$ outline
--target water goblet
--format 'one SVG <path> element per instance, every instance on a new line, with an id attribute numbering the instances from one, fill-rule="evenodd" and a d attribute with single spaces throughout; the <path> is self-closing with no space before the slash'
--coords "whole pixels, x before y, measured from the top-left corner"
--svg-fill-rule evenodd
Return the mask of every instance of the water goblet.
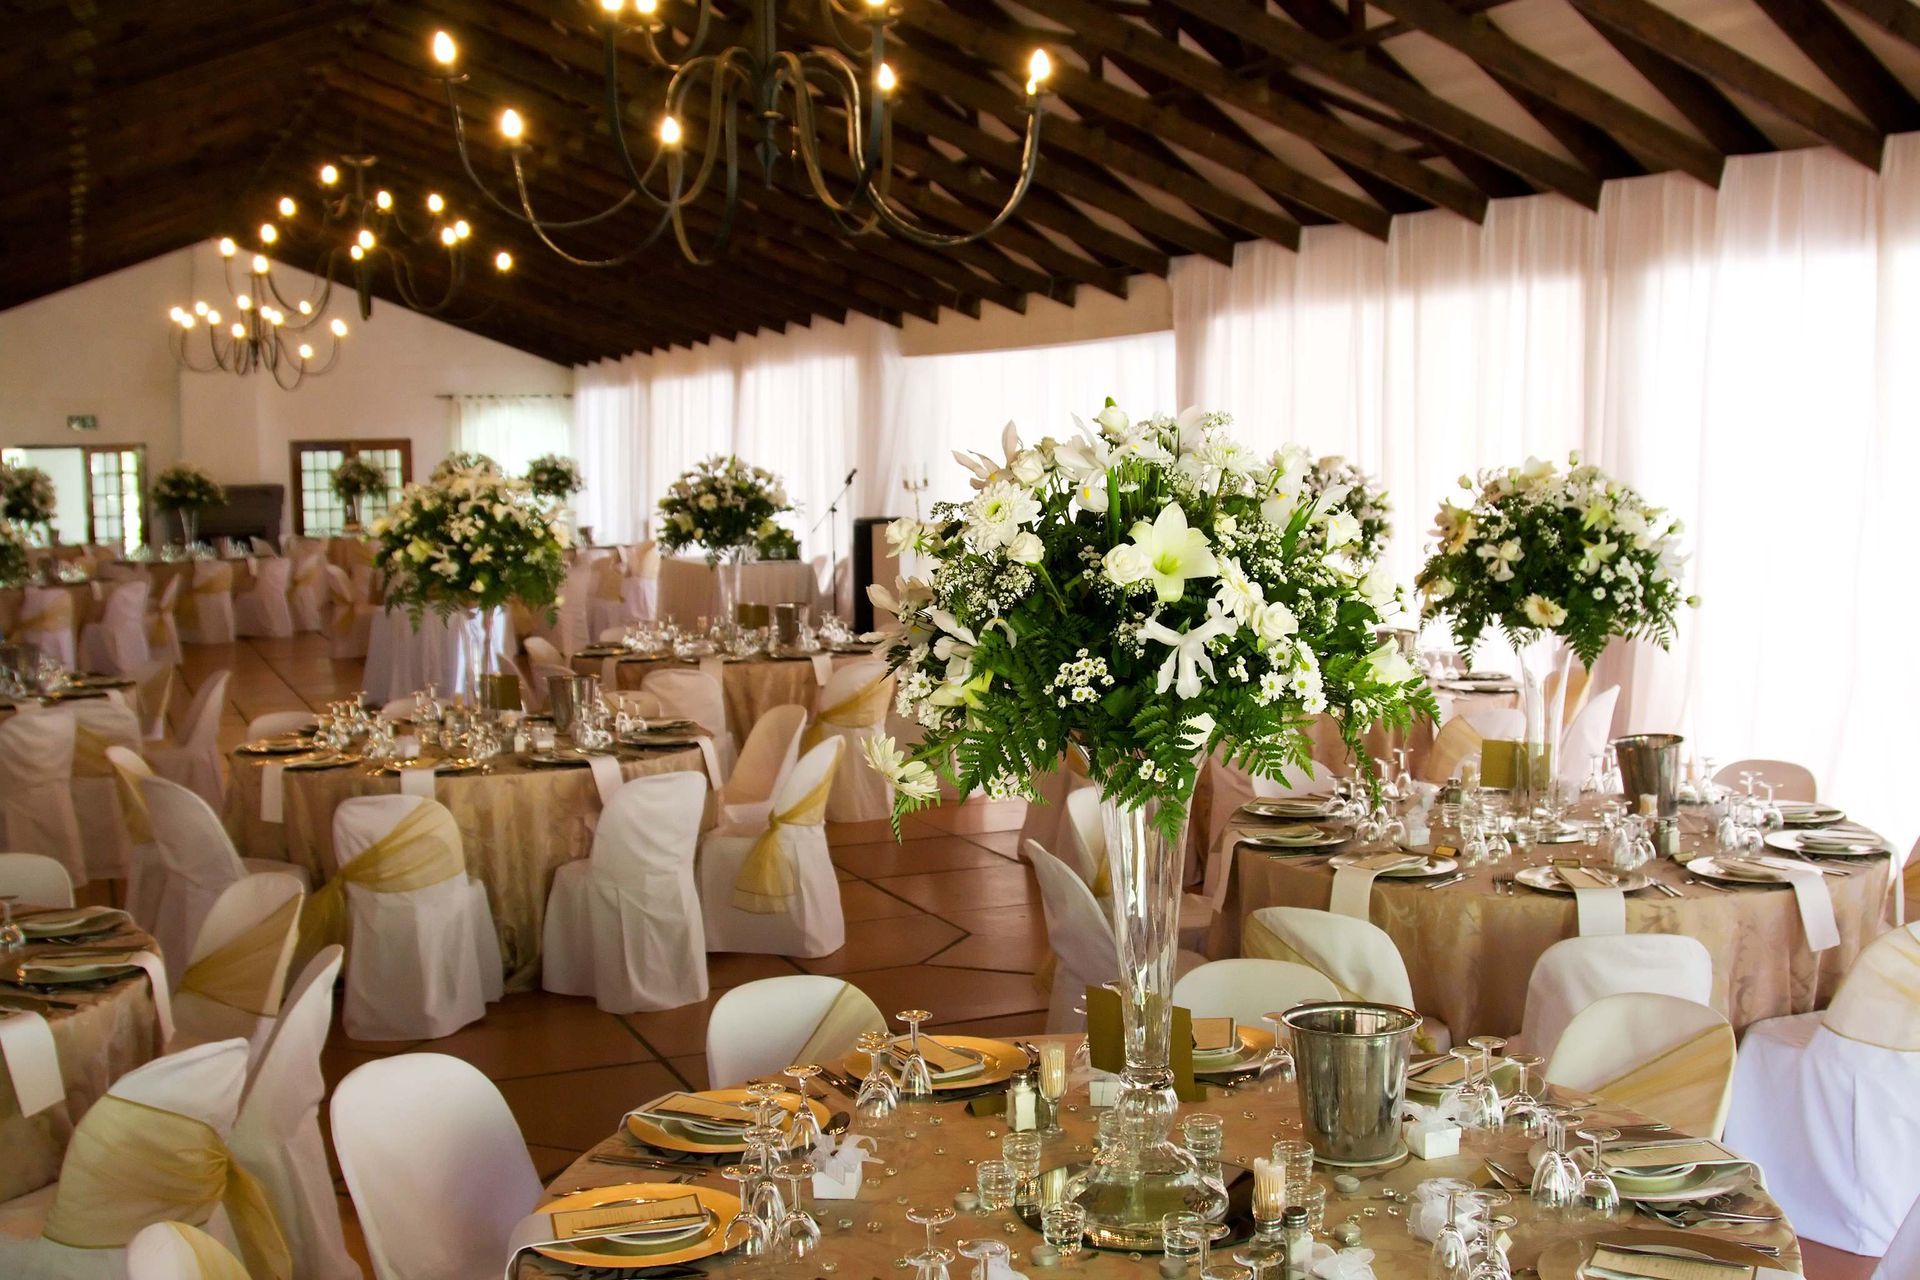
<path id="1" fill-rule="evenodd" d="M 1574 1203 L 1579 1195 L 1582 1178 L 1581 1171 L 1565 1147 L 1567 1125 L 1575 1118 L 1550 1116 L 1546 1123 L 1548 1148 L 1534 1170 L 1530 1193 L 1537 1206 L 1546 1210 L 1564 1209 Z"/>
<path id="2" fill-rule="evenodd" d="M 960 1256 L 974 1261 L 975 1265 L 971 1280 L 987 1280 L 997 1263 L 1008 1264 L 1010 1260 L 1010 1247 L 1002 1241 L 990 1239 L 959 1241 L 956 1249 Z"/>
<path id="3" fill-rule="evenodd" d="M 1163 1252 L 1166 1258 L 1190 1265 L 1199 1258 L 1209 1237 L 1208 1226 L 1199 1214 L 1188 1211 L 1175 1211 L 1164 1214 L 1161 1220 L 1161 1228 Z"/>
<path id="4" fill-rule="evenodd" d="M 1263 1093 L 1291 1092 L 1284 1087 L 1291 1085 L 1295 1078 L 1295 1063 L 1283 1022 L 1284 1012 L 1269 1012 L 1263 1015 L 1272 1037 L 1272 1045 L 1260 1062 L 1255 1079 L 1256 1087 Z"/>
<path id="5" fill-rule="evenodd" d="M 1042 1209 L 1041 1218 L 1042 1234 L 1045 1242 L 1059 1252 L 1063 1258 L 1072 1258 L 1083 1250 L 1087 1216 L 1085 1207 L 1076 1203 L 1064 1201 L 1047 1205 Z"/>
<path id="6" fill-rule="evenodd" d="M 799 1097 L 789 1128 L 789 1147 L 795 1149 L 811 1148 L 821 1140 L 822 1134 L 819 1119 L 809 1101 L 807 1081 L 821 1073 L 822 1069 L 818 1064 L 792 1064 L 782 1072 L 794 1081 L 794 1091 Z"/>
<path id="7" fill-rule="evenodd" d="M 1011 1206 L 1015 1198 L 1017 1181 L 1013 1170 L 1004 1159 L 981 1160 L 976 1167 L 976 1189 L 979 1200 L 979 1211 L 983 1215 L 999 1212 Z"/>
<path id="8" fill-rule="evenodd" d="M 900 1069 L 900 1096 L 903 1101 L 916 1102 L 931 1100 L 933 1092 L 930 1069 L 919 1048 L 919 1025 L 932 1016 L 928 1011 L 915 1009 L 896 1013 L 896 1019 L 908 1025 L 908 1048 Z"/>
<path id="9" fill-rule="evenodd" d="M 803 1183 L 811 1179 L 814 1169 L 805 1159 L 781 1164 L 776 1170 L 777 1176 L 786 1181 L 790 1190 L 787 1210 L 780 1220 L 778 1231 L 778 1253 L 784 1261 L 800 1262 L 812 1256 L 819 1248 L 822 1228 L 805 1207 Z"/>
<path id="10" fill-rule="evenodd" d="M 1601 1152 L 1605 1143 L 1619 1139 L 1619 1131 L 1610 1127 L 1578 1130 L 1578 1136 L 1592 1143 L 1587 1166 L 1579 1188 L 1577 1203 L 1584 1212 L 1598 1218 L 1605 1219 L 1618 1210 L 1620 1203 L 1618 1188 L 1606 1171 Z"/>
<path id="11" fill-rule="evenodd" d="M 729 1229 L 739 1227 L 747 1233 L 736 1249 L 743 1258 L 756 1260 L 767 1259 L 772 1255 L 773 1227 L 757 1213 L 747 1210 L 736 1215 Z M 742 1164 L 731 1164 L 720 1169 L 723 1178 L 738 1185 L 742 1206 L 750 1205 L 755 1187 L 766 1176 L 758 1167 Z"/>
<path id="12" fill-rule="evenodd" d="M 889 1120 L 899 1103 L 899 1090 L 886 1063 L 891 1040 L 883 1031 L 862 1033 L 856 1044 L 868 1057 L 868 1069 L 860 1084 L 854 1107 L 864 1129 L 881 1127 Z"/>
<path id="13" fill-rule="evenodd" d="M 925 1227 L 925 1249 L 920 1253 L 909 1257 L 907 1261 L 917 1267 L 918 1280 L 947 1280 L 947 1267 L 953 1257 L 952 1253 L 938 1247 L 935 1238 L 935 1230 L 956 1218 L 956 1210 L 944 1206 L 930 1209 L 909 1208 L 906 1214 L 908 1221 Z"/>
<path id="14" fill-rule="evenodd" d="M 1015 1180 L 1015 1203 L 1025 1203 L 1033 1197 L 1036 1182 L 1039 1175 L 1043 1141 L 1037 1132 L 1023 1131 L 1006 1134 L 1002 1140 L 1002 1157 L 1012 1172 Z"/>

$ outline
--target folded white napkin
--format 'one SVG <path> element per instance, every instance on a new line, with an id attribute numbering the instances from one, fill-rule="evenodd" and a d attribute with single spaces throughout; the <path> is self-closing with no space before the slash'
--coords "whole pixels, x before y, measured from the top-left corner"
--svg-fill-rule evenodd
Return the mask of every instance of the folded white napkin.
<path id="1" fill-rule="evenodd" d="M 1577 932 L 1582 937 L 1605 936 L 1621 936 L 1627 934 L 1625 894 L 1622 889 L 1600 883 L 1600 877 L 1584 867 L 1569 867 L 1562 869 L 1556 868 L 1556 874 L 1571 887 L 1576 904 Z"/>
<path id="2" fill-rule="evenodd" d="M 618 758 L 606 755 L 588 756 L 588 763 L 603 806 L 611 804 L 615 794 L 625 782 Z"/>
<path id="3" fill-rule="evenodd" d="M 174 1031 L 174 1023 L 171 1008 L 169 983 L 164 964 L 158 955 L 150 951 L 140 951 L 129 959 L 144 971 L 148 978 L 156 1010 L 156 1018 L 160 1032 L 161 1043 L 163 1047 L 170 1041 Z"/>
<path id="4" fill-rule="evenodd" d="M 833 672 L 833 660 L 831 654 L 813 654 L 810 658 L 817 684 L 824 687 L 829 681 Z"/>
<path id="5" fill-rule="evenodd" d="M 278 824 L 283 823 L 284 775 L 287 764 L 283 761 L 271 761 L 262 766 L 260 816 L 263 822 Z"/>
<path id="6" fill-rule="evenodd" d="M 1840 940 L 1830 892 L 1827 887 L 1825 874 L 1817 867 L 1774 856 L 1760 856 L 1755 858 L 1723 859 L 1723 864 L 1738 866 L 1745 864 L 1763 867 L 1785 878 L 1793 887 L 1810 950 L 1817 952 L 1836 947 Z"/>
<path id="7" fill-rule="evenodd" d="M 1398 864 L 1382 859 L 1378 866 L 1350 865 L 1337 868 L 1334 873 L 1328 909 L 1331 913 L 1345 915 L 1362 920 L 1369 920 L 1371 894 L 1375 879 L 1385 871 Z M 1419 855 L 1403 855 L 1404 861 L 1419 861 Z"/>
<path id="8" fill-rule="evenodd" d="M 435 796 L 437 766 L 405 768 L 400 771 L 400 786 L 401 794 L 431 799 Z"/>
<path id="9" fill-rule="evenodd" d="M 36 1011 L 0 1011 L 0 1055 L 10 1076 L 21 1115 L 32 1116 L 64 1100 L 65 1094 L 56 1046 L 45 1018 Z"/>
<path id="10" fill-rule="evenodd" d="M 703 734 L 697 736 L 696 741 L 701 752 L 710 785 L 717 791 L 723 785 L 724 781 L 715 744 L 711 736 Z"/>
<path id="11" fill-rule="evenodd" d="M 1447 1222 L 1449 1195 L 1463 1194 L 1474 1189 L 1473 1184 L 1457 1178 L 1435 1178 L 1422 1181 L 1413 1191 L 1414 1203 L 1407 1208 L 1406 1218 L 1409 1232 L 1420 1240 L 1432 1242 Z M 1470 1234 L 1481 1210 L 1470 1200 L 1461 1200 L 1459 1207 L 1459 1217 L 1462 1229 Z"/>
<path id="12" fill-rule="evenodd" d="M 1375 1256 L 1372 1250 L 1356 1247 L 1334 1250 L 1331 1246 L 1316 1242 L 1313 1248 L 1313 1258 L 1309 1266 L 1309 1274 L 1317 1280 L 1374 1280 L 1375 1274 L 1371 1265 Z"/>
<path id="13" fill-rule="evenodd" d="M 710 656 L 699 659 L 698 664 L 698 670 L 702 673 L 724 682 L 725 662 L 720 656 Z"/>

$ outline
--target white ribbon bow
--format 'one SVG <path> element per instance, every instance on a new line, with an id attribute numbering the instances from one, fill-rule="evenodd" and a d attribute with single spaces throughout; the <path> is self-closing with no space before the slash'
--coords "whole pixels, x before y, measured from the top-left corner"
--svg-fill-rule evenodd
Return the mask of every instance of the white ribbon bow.
<path id="1" fill-rule="evenodd" d="M 1214 677 L 1214 665 L 1205 647 L 1212 639 L 1230 634 L 1238 623 L 1217 611 L 1217 605 L 1210 604 L 1210 615 L 1207 621 L 1182 633 L 1175 632 L 1159 622 L 1157 615 L 1148 618 L 1141 628 L 1142 637 L 1171 647 L 1171 651 L 1159 670 L 1156 693 L 1164 694 L 1171 686 L 1182 699 L 1197 697 L 1204 687 L 1199 673 L 1203 671 L 1209 681 Z"/>
<path id="2" fill-rule="evenodd" d="M 850 1179 L 858 1176 L 861 1164 L 877 1161 L 878 1157 L 871 1154 L 873 1139 L 851 1135 L 840 1138 L 828 1135 L 822 1137 L 809 1154 L 808 1159 L 816 1173 L 838 1180 Z"/>
<path id="3" fill-rule="evenodd" d="M 1449 1195 L 1474 1190 L 1472 1184 L 1458 1178 L 1437 1178 L 1423 1181 L 1413 1191 L 1414 1205 L 1409 1208 L 1406 1216 L 1409 1232 L 1419 1239 L 1432 1242 L 1447 1222 Z M 1470 1235 L 1480 1209 L 1469 1199 L 1459 1205 L 1461 1229 Z"/>
<path id="4" fill-rule="evenodd" d="M 1335 1252 L 1325 1245 L 1317 1243 L 1314 1247 L 1314 1259 L 1309 1267 L 1310 1275 L 1321 1280 L 1373 1280 L 1374 1274 L 1371 1264 L 1375 1255 L 1373 1250 L 1361 1248 L 1349 1248 Z"/>

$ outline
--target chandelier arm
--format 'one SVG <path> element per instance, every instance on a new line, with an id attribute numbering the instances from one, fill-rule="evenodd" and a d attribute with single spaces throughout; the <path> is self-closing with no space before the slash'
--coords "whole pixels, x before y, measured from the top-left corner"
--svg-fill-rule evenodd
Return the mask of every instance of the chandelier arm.
<path id="1" fill-rule="evenodd" d="M 796 144 L 811 188 L 816 198 L 832 212 L 844 218 L 853 215 L 864 198 L 870 175 L 861 158 L 862 139 L 857 110 L 857 92 L 843 92 L 847 105 L 849 154 L 856 168 L 854 189 L 845 197 L 836 197 L 831 190 L 819 158 L 818 128 L 814 111 L 814 88 L 807 74 L 808 64 L 799 56 L 789 52 L 780 54 L 782 66 L 779 78 L 793 96 Z M 821 61 L 826 63 L 829 78 L 845 73 L 852 84 L 851 70 L 838 55 L 821 54 Z"/>
<path id="2" fill-rule="evenodd" d="M 889 198 L 881 191 L 869 190 L 869 202 L 889 230 L 917 244 L 931 248 L 950 248 L 972 243 L 996 231 L 1010 219 L 1026 195 L 1037 172 L 1042 113 L 1037 101 L 1028 108 L 1030 114 L 1023 148 L 1020 173 L 1006 201 L 988 223 L 973 231 L 955 234 L 933 232 L 920 225 L 907 214 L 895 208 Z"/>
<path id="3" fill-rule="evenodd" d="M 313 273 L 322 283 L 314 296 L 289 302 L 280 289 L 278 283 L 271 272 L 264 277 L 268 290 L 277 305 L 284 310 L 290 308 L 302 317 L 301 323 L 290 326 L 297 332 L 306 329 L 316 322 L 329 303 L 333 284 L 334 263 L 338 250 L 330 249 L 320 265 L 324 269 Z M 310 313 L 299 313 L 300 301 L 305 301 L 311 308 Z"/>
<path id="4" fill-rule="evenodd" d="M 863 5 L 859 9 L 841 3 L 837 0 L 819 0 L 818 7 L 822 23 L 834 45 L 846 54 L 857 55 L 861 52 L 855 38 L 843 34 L 842 21 L 862 25 L 876 22 L 867 12 L 860 12 L 867 7 Z M 880 19 L 883 24 L 889 19 Z"/>
<path id="5" fill-rule="evenodd" d="M 675 199 L 669 211 L 677 243 L 686 261 L 697 266 L 713 265 L 724 252 L 730 240 L 739 205 L 739 178 L 737 114 L 730 99 L 722 122 L 722 138 L 727 160 L 724 203 L 720 227 L 708 255 L 703 256 L 694 247 L 685 227 L 681 210 L 699 194 L 697 187 L 693 194 L 682 199 L 678 190 L 678 181 L 683 162 L 677 154 L 669 156 L 669 171 L 676 185 Z M 703 185 L 712 163 L 713 149 L 710 145 L 701 180 Z"/>
<path id="6" fill-rule="evenodd" d="M 659 166 L 664 147 L 656 147 L 654 155 L 643 174 L 636 168 L 627 142 L 617 74 L 617 51 L 614 28 L 609 24 L 604 41 L 605 114 L 607 130 L 613 142 L 616 154 L 631 187 L 657 208 L 664 208 L 668 202 L 654 195 L 645 183 Z M 676 82 L 684 69 L 676 69 L 674 77 Z"/>
<path id="7" fill-rule="evenodd" d="M 641 240 L 615 256 L 601 259 L 582 258 L 569 252 L 551 237 L 548 230 L 565 224 L 543 222 L 531 216 L 531 205 L 527 203 L 528 217 L 522 219 L 533 233 L 544 245 L 571 265 L 590 268 L 607 268 L 624 264 L 652 246 L 670 223 L 673 209 L 664 210 L 651 231 Z M 516 185 L 523 202 L 527 202 L 527 193 L 523 169 L 517 150 L 513 157 Z"/>
<path id="8" fill-rule="evenodd" d="M 552 229 L 565 230 L 594 224 L 614 215 L 633 201 L 635 195 L 630 191 L 599 212 L 578 219 L 541 222 L 534 217 L 529 207 L 525 213 L 500 198 L 480 179 L 472 164 L 466 136 L 464 117 L 459 107 L 453 78 L 445 80 L 449 105 L 452 111 L 457 154 L 468 177 L 489 203 L 516 221 Z M 516 150 L 515 163 L 517 173 L 519 165 Z"/>

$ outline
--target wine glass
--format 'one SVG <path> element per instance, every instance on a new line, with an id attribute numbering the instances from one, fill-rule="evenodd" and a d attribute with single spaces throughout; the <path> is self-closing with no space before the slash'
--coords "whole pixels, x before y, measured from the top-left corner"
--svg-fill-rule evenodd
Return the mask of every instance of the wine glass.
<path id="1" fill-rule="evenodd" d="M 743 1226 L 747 1233 L 746 1237 L 737 1248 L 741 1256 L 752 1260 L 770 1257 L 774 1238 L 772 1225 L 749 1207 L 735 1216 L 733 1225 Z M 738 1185 L 742 1206 L 751 1206 L 757 1186 L 765 1177 L 764 1171 L 755 1165 L 731 1164 L 719 1170 L 725 1179 Z"/>
<path id="2" fill-rule="evenodd" d="M 856 1099 L 856 1112 L 864 1128 L 874 1128 L 885 1125 L 899 1104 L 899 1090 L 886 1064 L 891 1039 L 885 1032 L 862 1033 L 856 1044 L 868 1056 L 868 1069 L 861 1082 Z"/>
<path id="3" fill-rule="evenodd" d="M 1592 1143 L 1587 1167 L 1578 1192 L 1578 1204 L 1583 1211 L 1598 1218 L 1609 1218 L 1620 1206 L 1620 1196 L 1617 1186 L 1606 1172 L 1602 1157 L 1603 1144 L 1619 1139 L 1619 1130 L 1610 1128 L 1580 1129 L 1578 1136 Z"/>
<path id="4" fill-rule="evenodd" d="M 1515 1094 L 1507 1100 L 1503 1115 L 1504 1123 L 1520 1125 L 1523 1133 L 1531 1137 L 1541 1136 L 1551 1115 L 1532 1092 L 1530 1086 L 1531 1072 L 1545 1063 L 1541 1055 L 1527 1053 L 1508 1054 L 1507 1060 L 1517 1068 L 1518 1078 Z"/>
<path id="5" fill-rule="evenodd" d="M 996 1263 L 1009 1264 L 1011 1252 L 1010 1247 L 1002 1241 L 990 1239 L 960 1241 L 957 1246 L 958 1255 L 974 1261 L 975 1265 L 971 1280 L 987 1280 Z"/>
<path id="6" fill-rule="evenodd" d="M 795 1149 L 811 1148 L 821 1140 L 822 1134 L 819 1119 L 809 1101 L 807 1081 L 821 1073 L 822 1068 L 816 1064 L 792 1064 L 782 1073 L 795 1081 L 794 1091 L 798 1096 L 798 1102 L 789 1126 L 789 1147 Z"/>
<path id="7" fill-rule="evenodd" d="M 1427 1261 L 1426 1272 L 1427 1280 L 1469 1280 L 1469 1254 L 1465 1232 L 1460 1216 L 1462 1188 L 1448 1187 L 1445 1222 L 1432 1242 Z"/>
<path id="8" fill-rule="evenodd" d="M 1582 1178 L 1581 1171 L 1565 1147 L 1567 1128 L 1577 1117 L 1550 1117 L 1546 1124 L 1548 1148 L 1535 1168 L 1530 1193 L 1537 1205 L 1544 1209 L 1561 1209 L 1573 1204 L 1579 1195 Z"/>
<path id="9" fill-rule="evenodd" d="M 924 1227 L 926 1235 L 925 1249 L 917 1255 L 910 1255 L 905 1261 L 917 1267 L 918 1280 L 948 1280 L 947 1266 L 953 1259 L 952 1253 L 937 1246 L 934 1236 L 937 1228 L 953 1220 L 957 1214 L 953 1208 L 943 1206 L 930 1209 L 909 1208 L 906 1214 L 908 1221 Z"/>
<path id="10" fill-rule="evenodd" d="M 1262 1016 L 1273 1038 L 1271 1046 L 1260 1062 L 1255 1079 L 1257 1088 L 1264 1093 L 1282 1092 L 1282 1086 L 1291 1084 L 1295 1078 L 1295 1063 L 1282 1020 L 1285 1015 L 1281 1012 L 1268 1012 Z"/>
<path id="11" fill-rule="evenodd" d="M 928 1011 L 916 1009 L 896 1013 L 896 1019 L 908 1025 L 908 1048 L 900 1069 L 900 1097 L 906 1101 L 926 1101 L 932 1097 L 933 1091 L 930 1069 L 919 1048 L 919 1025 L 932 1016 Z"/>
<path id="12" fill-rule="evenodd" d="M 780 1220 L 778 1231 L 778 1252 L 784 1261 L 800 1262 L 812 1256 L 819 1248 L 822 1228 L 805 1207 L 803 1181 L 811 1178 L 814 1170 L 805 1159 L 781 1164 L 776 1171 L 777 1175 L 788 1183 L 790 1194 L 787 1210 Z"/>
<path id="13" fill-rule="evenodd" d="M 1480 1051 L 1483 1083 L 1487 1094 L 1486 1109 L 1490 1119 L 1490 1127 L 1497 1127 L 1503 1114 L 1504 1105 L 1493 1077 L 1495 1060 L 1508 1042 L 1502 1037 L 1482 1035 L 1469 1038 L 1468 1045 Z"/>
<path id="14" fill-rule="evenodd" d="M 1468 1251 L 1474 1262 L 1468 1280 L 1510 1280 L 1511 1273 L 1505 1253 L 1498 1245 L 1498 1233 L 1513 1224 L 1512 1217 L 1495 1217 L 1494 1210 L 1512 1202 L 1511 1193 L 1496 1188 L 1476 1190 L 1472 1195 L 1478 1210 L 1475 1235 Z"/>

